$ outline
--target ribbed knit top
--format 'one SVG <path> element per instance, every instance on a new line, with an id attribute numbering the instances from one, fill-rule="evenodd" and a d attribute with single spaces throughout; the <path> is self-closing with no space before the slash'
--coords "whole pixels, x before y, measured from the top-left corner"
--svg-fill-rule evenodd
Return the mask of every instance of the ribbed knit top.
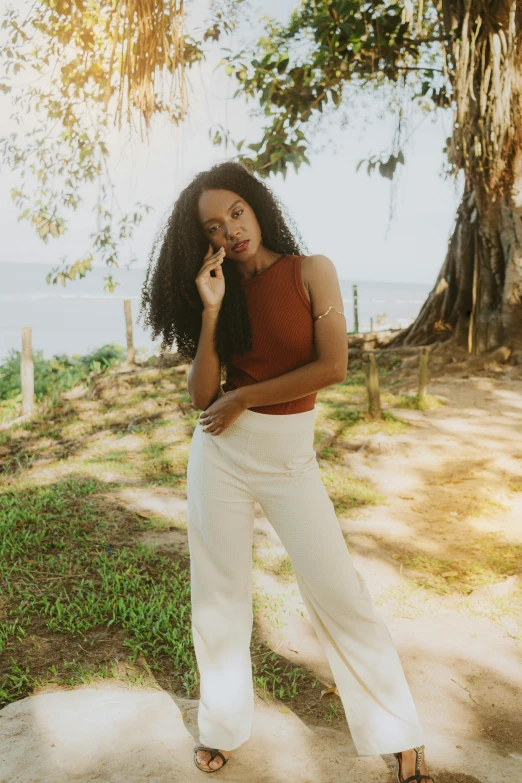
<path id="1" fill-rule="evenodd" d="M 301 278 L 301 261 L 305 256 L 286 254 L 259 274 L 251 278 L 240 280 L 239 284 L 243 287 L 252 329 L 252 349 L 245 355 L 234 354 L 226 368 L 226 381 L 221 388 L 226 392 L 239 387 L 278 377 L 310 362 L 316 358 L 312 312 Z M 314 409 L 317 391 L 304 397 L 286 402 L 249 408 L 253 411 L 270 414 L 289 414 Z"/>

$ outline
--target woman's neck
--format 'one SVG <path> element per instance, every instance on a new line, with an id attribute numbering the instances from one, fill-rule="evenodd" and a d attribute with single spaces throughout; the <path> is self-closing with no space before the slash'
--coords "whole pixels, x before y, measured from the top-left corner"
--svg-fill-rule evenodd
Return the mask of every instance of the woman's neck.
<path id="1" fill-rule="evenodd" d="M 256 276 L 272 265 L 280 258 L 282 254 L 274 252 L 265 247 L 261 244 L 255 255 L 249 259 L 242 262 L 234 262 L 237 270 L 242 279 L 248 279 Z"/>

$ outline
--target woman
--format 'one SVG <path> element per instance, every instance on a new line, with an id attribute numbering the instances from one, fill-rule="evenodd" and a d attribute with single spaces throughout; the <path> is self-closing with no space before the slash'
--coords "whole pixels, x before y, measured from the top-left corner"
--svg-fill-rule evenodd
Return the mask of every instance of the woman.
<path id="1" fill-rule="evenodd" d="M 323 255 L 304 256 L 278 201 L 268 187 L 239 163 L 225 162 L 197 175 L 177 200 L 162 237 L 157 261 L 151 256 L 141 303 L 154 336 L 162 334 L 165 347 L 175 340 L 181 356 L 192 361 L 187 384 L 192 399 L 201 412 L 192 439 L 187 470 L 187 522 L 191 564 L 192 633 L 200 677 L 199 726 L 201 743 L 194 750 L 195 765 L 207 772 L 218 770 L 250 735 L 254 704 L 250 644 L 253 617 L 251 557 L 255 500 L 259 503 L 287 549 L 305 605 L 330 663 L 358 754 L 395 753 L 399 783 L 430 779 L 423 755 L 422 731 L 400 662 L 387 628 L 376 613 L 364 581 L 353 566 L 332 504 L 321 478 L 313 445 L 316 392 L 346 379 L 348 350 L 342 297 L 334 264 Z M 226 383 L 221 387 L 221 369 L 226 368 Z"/>

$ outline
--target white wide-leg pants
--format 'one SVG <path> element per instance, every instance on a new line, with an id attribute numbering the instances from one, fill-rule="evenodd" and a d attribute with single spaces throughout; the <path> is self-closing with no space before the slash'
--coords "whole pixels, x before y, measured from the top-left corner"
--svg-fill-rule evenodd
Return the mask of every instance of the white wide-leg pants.
<path id="1" fill-rule="evenodd" d="M 402 667 L 388 629 L 376 612 L 365 583 L 354 567 L 330 499 L 322 481 L 313 445 L 315 410 L 278 416 L 246 410 L 222 434 L 212 435 L 197 424 L 191 442 L 187 473 L 187 520 L 191 570 L 192 635 L 200 677 L 198 722 L 202 744 L 231 751 L 250 738 L 254 704 L 250 645 L 253 619 L 252 598 L 252 559 L 254 500 L 258 502 L 287 550 L 305 606 L 326 655 L 344 707 L 353 740 L 359 755 L 393 753 L 423 744 L 423 733 Z"/>

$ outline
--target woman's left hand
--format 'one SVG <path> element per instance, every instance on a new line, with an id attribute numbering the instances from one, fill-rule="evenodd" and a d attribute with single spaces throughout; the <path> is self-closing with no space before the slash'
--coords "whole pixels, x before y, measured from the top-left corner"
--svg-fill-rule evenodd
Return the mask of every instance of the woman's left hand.
<path id="1" fill-rule="evenodd" d="M 223 394 L 214 401 L 206 410 L 201 412 L 199 418 L 203 431 L 216 435 L 220 434 L 236 420 L 245 409 L 245 407 L 240 390 L 233 390 Z"/>

